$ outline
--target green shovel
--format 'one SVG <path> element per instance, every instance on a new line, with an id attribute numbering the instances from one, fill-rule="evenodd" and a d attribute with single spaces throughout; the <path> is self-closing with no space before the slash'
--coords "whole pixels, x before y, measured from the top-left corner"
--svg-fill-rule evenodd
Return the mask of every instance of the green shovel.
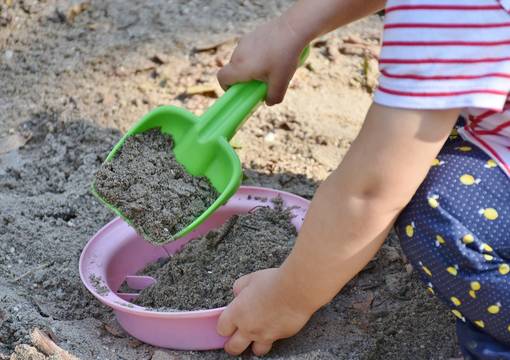
<path id="1" fill-rule="evenodd" d="M 232 197 L 239 187 L 242 179 L 242 168 L 239 158 L 229 142 L 241 125 L 262 102 L 266 96 L 268 87 L 266 83 L 254 80 L 249 82 L 236 84 L 230 87 L 203 115 L 198 117 L 189 111 L 173 106 L 163 106 L 155 109 L 147 114 L 130 129 L 113 148 L 104 162 L 110 162 L 122 147 L 127 138 L 154 128 L 160 128 L 161 132 L 171 135 L 175 144 L 173 150 L 176 158 L 192 176 L 205 176 L 211 183 L 220 195 L 207 210 L 200 215 L 190 224 L 174 235 L 174 239 L 180 238 L 192 231 Z M 98 198 L 111 210 L 131 225 L 131 221 L 120 210 L 111 204 L 95 190 L 95 184 L 92 184 L 92 192 Z M 299 64 L 303 64 L 309 54 L 309 46 L 301 52 Z"/>

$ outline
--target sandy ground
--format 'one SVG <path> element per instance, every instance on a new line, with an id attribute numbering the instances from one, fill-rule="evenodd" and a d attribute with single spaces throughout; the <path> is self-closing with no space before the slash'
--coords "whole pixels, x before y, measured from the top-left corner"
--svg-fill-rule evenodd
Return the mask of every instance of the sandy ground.
<path id="1" fill-rule="evenodd" d="M 236 37 L 289 5 L 288 0 L 115 0 L 86 2 L 57 0 L 1 0 L 0 7 L 0 358 L 25 359 L 45 359 L 29 336 L 34 327 L 43 330 L 62 348 L 82 359 L 225 359 L 223 352 L 166 352 L 140 343 L 120 331 L 109 311 L 88 294 L 81 284 L 77 269 L 78 257 L 88 239 L 113 216 L 89 194 L 89 186 L 94 173 L 119 136 L 147 111 L 159 105 L 174 104 L 200 114 L 220 93 L 213 75 L 227 59 Z M 316 43 L 306 67 L 297 73 L 285 103 L 273 108 L 261 108 L 244 126 L 233 140 L 245 167 L 246 183 L 282 189 L 310 198 L 317 186 L 339 162 L 358 131 L 370 103 L 376 72 L 372 55 L 380 41 L 381 18 L 374 16 L 337 32 Z M 428 296 L 407 265 L 395 238 L 391 236 L 375 260 L 326 307 L 317 313 L 308 326 L 295 338 L 279 342 L 268 358 L 277 359 L 446 359 L 458 357 L 453 318 L 436 300 Z"/>

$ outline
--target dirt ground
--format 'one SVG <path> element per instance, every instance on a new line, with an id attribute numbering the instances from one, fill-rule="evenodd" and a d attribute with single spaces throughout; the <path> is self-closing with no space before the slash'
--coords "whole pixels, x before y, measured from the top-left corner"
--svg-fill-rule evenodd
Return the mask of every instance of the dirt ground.
<path id="1" fill-rule="evenodd" d="M 108 309 L 99 304 L 82 286 L 78 274 L 78 258 L 87 240 L 113 216 L 90 195 L 89 186 L 95 172 L 114 143 L 140 116 L 158 105 L 174 104 L 200 114 L 221 92 L 215 82 L 215 72 L 228 58 L 236 37 L 291 4 L 290 0 L 118 0 L 82 2 L 66 0 L 0 0 L 0 359 L 45 359 L 40 342 L 31 334 L 34 328 L 40 329 L 62 348 L 82 359 L 227 359 L 223 352 L 186 352 L 164 351 L 140 343 L 120 331 Z M 373 16 L 315 42 L 308 64 L 298 72 L 284 103 L 273 108 L 261 107 L 232 140 L 245 166 L 246 183 L 281 189 L 309 198 L 317 186 L 339 162 L 357 133 L 370 103 L 376 76 L 375 57 L 380 40 L 381 18 Z M 407 264 L 393 235 L 374 260 L 326 307 L 318 312 L 307 327 L 293 339 L 279 342 L 267 358 L 273 359 L 446 359 L 459 357 L 454 334 L 454 319 L 440 303 L 428 295 Z"/>

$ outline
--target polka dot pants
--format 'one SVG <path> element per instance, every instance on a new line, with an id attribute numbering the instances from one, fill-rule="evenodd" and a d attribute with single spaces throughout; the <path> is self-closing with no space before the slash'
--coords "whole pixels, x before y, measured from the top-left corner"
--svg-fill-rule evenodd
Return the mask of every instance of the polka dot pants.
<path id="1" fill-rule="evenodd" d="M 400 215 L 395 226 L 404 252 L 427 286 L 427 290 L 448 304 L 457 320 L 457 332 L 460 345 L 466 359 L 510 359 L 510 180 L 496 164 L 482 151 L 471 144 L 462 140 L 454 128 L 449 139 L 434 162 L 427 177 L 407 207 Z"/>

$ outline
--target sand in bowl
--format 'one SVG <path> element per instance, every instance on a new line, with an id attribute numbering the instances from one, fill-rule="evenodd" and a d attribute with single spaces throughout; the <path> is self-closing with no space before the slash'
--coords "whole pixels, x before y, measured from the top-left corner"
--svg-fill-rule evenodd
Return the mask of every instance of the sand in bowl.
<path id="1" fill-rule="evenodd" d="M 292 216 L 290 209 L 284 208 L 280 198 L 274 200 L 275 208 L 265 207 L 257 207 L 249 213 L 231 217 L 223 226 L 189 242 L 180 252 L 166 259 L 161 259 L 142 270 L 139 274 L 150 275 L 158 281 L 152 286 L 142 290 L 135 302 L 138 305 L 163 311 L 211 309 L 225 306 L 233 299 L 232 286 L 236 279 L 243 275 L 256 271 L 281 265 L 291 250 L 297 234 L 295 227 L 291 222 Z"/>
<path id="2" fill-rule="evenodd" d="M 183 166 L 176 160 L 172 151 L 173 143 L 171 135 L 163 134 L 159 129 L 154 129 L 127 138 L 123 146 L 115 158 L 108 162 L 104 163 L 96 175 L 94 186 L 98 194 L 122 212 L 139 234 L 149 241 L 156 244 L 163 244 L 173 240 L 172 236 L 190 224 L 210 206 L 215 201 L 219 194 L 205 177 L 196 177 L 188 174 Z"/>

